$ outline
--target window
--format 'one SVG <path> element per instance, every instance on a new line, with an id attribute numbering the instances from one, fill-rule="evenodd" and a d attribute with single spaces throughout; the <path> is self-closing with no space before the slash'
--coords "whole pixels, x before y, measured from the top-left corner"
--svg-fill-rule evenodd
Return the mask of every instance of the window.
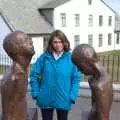
<path id="1" fill-rule="evenodd" d="M 92 46 L 93 44 L 93 36 L 94 35 L 90 34 L 88 36 L 88 44 Z"/>
<path id="2" fill-rule="evenodd" d="M 88 25 L 89 23 L 89 26 L 91 26 L 93 25 L 93 15 L 90 14 L 88 19 L 89 21 Z"/>
<path id="3" fill-rule="evenodd" d="M 112 16 L 109 16 L 108 19 L 108 25 L 111 26 L 112 24 Z"/>
<path id="4" fill-rule="evenodd" d="M 99 34 L 99 40 L 98 45 L 100 48 L 103 44 L 103 35 L 101 34 Z"/>
<path id="5" fill-rule="evenodd" d="M 80 26 L 80 15 L 79 14 L 75 14 L 75 26 Z"/>
<path id="6" fill-rule="evenodd" d="M 43 50 L 45 51 L 46 50 L 48 45 L 49 35 L 46 35 L 44 38 L 43 43 L 43 47 L 44 45 Z"/>
<path id="7" fill-rule="evenodd" d="M 61 18 L 61 26 L 64 27 L 66 26 L 66 13 L 62 13 L 60 14 Z"/>
<path id="8" fill-rule="evenodd" d="M 103 16 L 101 14 L 99 17 L 99 26 L 102 26 L 103 24 Z"/>
<path id="9" fill-rule="evenodd" d="M 74 47 L 80 44 L 80 36 L 78 35 L 74 35 Z"/>
<path id="10" fill-rule="evenodd" d="M 120 33 L 117 33 L 117 37 L 116 44 L 120 44 Z"/>
<path id="11" fill-rule="evenodd" d="M 91 5 L 92 4 L 92 0 L 88 0 L 88 4 Z"/>
<path id="12" fill-rule="evenodd" d="M 108 33 L 108 45 L 111 45 L 112 43 L 112 34 L 110 33 Z"/>

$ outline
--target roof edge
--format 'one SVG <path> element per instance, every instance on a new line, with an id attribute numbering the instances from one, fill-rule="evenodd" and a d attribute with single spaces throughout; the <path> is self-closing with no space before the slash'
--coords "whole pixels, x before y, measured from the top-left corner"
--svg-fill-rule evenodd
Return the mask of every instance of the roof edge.
<path id="1" fill-rule="evenodd" d="M 102 0 L 100 1 L 104 4 L 111 10 L 116 14 L 118 13 L 113 9 L 105 2 Z"/>
<path id="2" fill-rule="evenodd" d="M 15 27 L 11 24 L 10 23 L 9 19 L 8 19 L 6 15 L 5 17 L 5 15 L 1 9 L 0 10 L 0 14 L 4 21 L 10 29 L 12 31 L 16 30 L 15 29 Z"/>

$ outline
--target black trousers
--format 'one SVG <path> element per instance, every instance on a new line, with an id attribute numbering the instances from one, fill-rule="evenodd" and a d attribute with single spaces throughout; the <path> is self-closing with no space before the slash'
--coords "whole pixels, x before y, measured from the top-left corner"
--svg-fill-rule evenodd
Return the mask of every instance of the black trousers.
<path id="1" fill-rule="evenodd" d="M 43 120 L 53 120 L 53 113 L 54 109 L 41 109 L 42 119 Z M 67 120 L 68 118 L 68 111 L 66 110 L 56 110 L 57 116 L 57 120 Z"/>

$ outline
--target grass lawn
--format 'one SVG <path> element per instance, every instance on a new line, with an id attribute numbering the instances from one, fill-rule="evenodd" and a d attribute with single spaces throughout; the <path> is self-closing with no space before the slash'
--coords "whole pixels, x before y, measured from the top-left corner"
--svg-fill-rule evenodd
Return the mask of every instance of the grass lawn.
<path id="1" fill-rule="evenodd" d="M 1 64 L 0 69 L 0 75 L 1 75 L 6 71 L 7 67 L 8 66 L 2 66 Z"/>
<path id="2" fill-rule="evenodd" d="M 102 52 L 98 53 L 98 55 L 120 55 L 120 50 L 112 50 L 114 51 L 110 51 Z"/>

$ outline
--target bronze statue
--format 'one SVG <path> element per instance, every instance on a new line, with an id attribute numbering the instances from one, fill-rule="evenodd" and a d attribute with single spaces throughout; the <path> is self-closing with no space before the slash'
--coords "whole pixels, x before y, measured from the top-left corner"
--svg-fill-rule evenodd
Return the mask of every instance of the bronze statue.
<path id="1" fill-rule="evenodd" d="M 30 40 L 28 36 L 24 32 L 20 31 L 16 31 L 11 33 L 6 36 L 3 42 L 3 45 L 4 49 L 8 55 L 13 60 L 13 64 L 10 67 L 5 73 L 1 84 L 1 96 L 2 102 L 1 100 L 2 106 L 2 120 L 26 120 L 27 118 L 27 112 L 26 95 L 27 89 L 28 71 L 28 67 L 30 63 L 31 59 L 34 54 L 34 49 L 33 45 L 32 40 Z"/>
<path id="2" fill-rule="evenodd" d="M 73 50 L 72 54 L 72 58 L 73 62 L 77 65 L 78 69 L 86 75 L 89 76 L 88 79 L 89 85 L 91 89 L 92 105 L 92 107 L 89 115 L 87 120 L 109 120 L 109 116 L 113 98 L 113 90 L 112 81 L 110 77 L 103 66 L 98 62 L 98 58 L 96 53 L 95 51 L 90 45 L 86 44 L 80 44 Z"/>

